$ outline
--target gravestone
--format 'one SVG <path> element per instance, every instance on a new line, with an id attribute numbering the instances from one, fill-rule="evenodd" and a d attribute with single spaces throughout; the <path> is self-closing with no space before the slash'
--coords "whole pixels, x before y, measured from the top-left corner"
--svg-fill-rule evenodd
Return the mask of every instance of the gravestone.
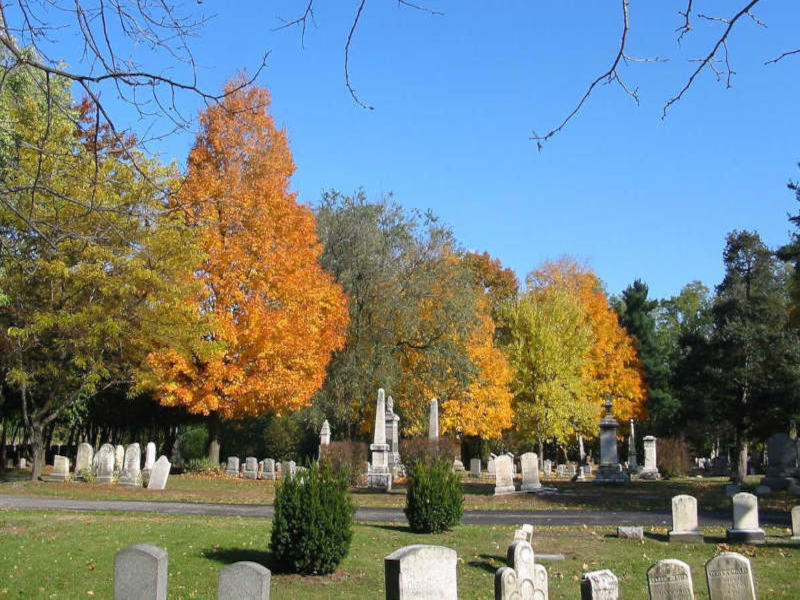
<path id="1" fill-rule="evenodd" d="M 330 445 L 331 432 L 330 425 L 327 419 L 325 419 L 322 425 L 320 432 L 320 447 Z"/>
<path id="2" fill-rule="evenodd" d="M 385 573 L 385 600 L 457 600 L 457 552 L 445 547 L 429 545 L 411 545 L 399 549 L 384 558 Z"/>
<path id="3" fill-rule="evenodd" d="M 672 498 L 672 530 L 669 531 L 669 541 L 673 542 L 696 543 L 703 543 L 704 539 L 703 534 L 698 525 L 697 500 L 693 496 L 687 495 L 677 495 Z"/>
<path id="4" fill-rule="evenodd" d="M 65 482 L 69 477 L 69 461 L 67 457 L 56 455 L 54 458 L 53 468 L 48 480 L 52 482 Z"/>
<path id="5" fill-rule="evenodd" d="M 27 462 L 26 458 L 22 457 L 20 457 L 18 463 L 17 468 L 22 469 L 26 469 L 27 467 Z"/>
<path id="6" fill-rule="evenodd" d="M 643 526 L 618 526 L 617 531 L 617 537 L 621 539 L 631 539 L 640 541 L 644 539 Z"/>
<path id="7" fill-rule="evenodd" d="M 765 541 L 765 531 L 759 527 L 758 502 L 756 495 L 745 492 L 740 492 L 733 497 L 733 527 L 727 530 L 727 538 L 729 542 L 746 543 L 759 543 Z"/>
<path id="8" fill-rule="evenodd" d="M 749 559 L 739 553 L 731 552 L 723 552 L 706 562 L 705 569 L 709 596 L 709 600 L 757 600 L 755 584 Z"/>
<path id="9" fill-rule="evenodd" d="M 262 461 L 262 479 L 267 480 L 276 480 L 275 464 L 275 460 L 271 458 L 267 458 Z"/>
<path id="10" fill-rule="evenodd" d="M 792 540 L 800 541 L 800 506 L 794 506 L 791 511 L 792 531 Z"/>
<path id="11" fill-rule="evenodd" d="M 74 473 L 76 479 L 81 478 L 81 472 L 86 472 L 91 471 L 93 460 L 93 447 L 87 443 L 81 443 L 78 447 Z"/>
<path id="12" fill-rule="evenodd" d="M 112 483 L 114 475 L 115 455 L 115 447 L 107 443 L 102 445 L 98 453 L 98 459 L 95 483 L 100 484 L 108 484 Z"/>
<path id="13" fill-rule="evenodd" d="M 567 466 L 567 476 L 568 478 L 572 478 L 576 476 L 577 472 L 577 468 L 575 464 L 573 463 L 568 463 Z"/>
<path id="14" fill-rule="evenodd" d="M 385 491 L 391 491 L 393 476 L 389 468 L 389 446 L 386 441 L 386 415 L 385 392 L 382 388 L 378 390 L 375 418 L 375 424 L 373 442 L 370 446 L 371 455 L 372 459 L 367 477 L 368 481 L 368 487 Z"/>
<path id="15" fill-rule="evenodd" d="M 558 464 L 556 467 L 556 477 L 559 478 L 565 478 L 566 476 L 566 465 L 564 464 Z"/>
<path id="16" fill-rule="evenodd" d="M 115 461 L 114 470 L 116 473 L 120 473 L 124 467 L 124 463 L 125 449 L 122 445 L 115 445 Z"/>
<path id="17" fill-rule="evenodd" d="M 472 458 L 470 461 L 470 476 L 472 477 L 481 478 L 481 458 Z"/>
<path id="18" fill-rule="evenodd" d="M 515 455 L 511 452 L 506 452 L 505 455 L 510 457 L 511 461 L 512 469 L 512 476 L 516 476 L 517 472 L 516 468 Z"/>
<path id="19" fill-rule="evenodd" d="M 607 569 L 605 570 L 583 573 L 581 580 L 581 600 L 618 600 L 619 596 L 619 586 L 618 579 L 614 573 Z"/>
<path id="20" fill-rule="evenodd" d="M 521 528 L 515 530 L 514 537 L 514 541 L 521 540 L 532 544 L 533 530 L 533 524 L 523 524 Z"/>
<path id="21" fill-rule="evenodd" d="M 429 425 L 428 436 L 429 440 L 438 440 L 439 436 L 438 400 L 436 398 L 432 398 L 430 403 L 429 412 Z"/>
<path id="22" fill-rule="evenodd" d="M 522 484 L 521 491 L 538 491 L 542 487 L 540 482 L 539 475 L 538 457 L 536 453 L 529 452 L 521 455 Z"/>
<path id="23" fill-rule="evenodd" d="M 400 417 L 393 411 L 393 399 L 390 395 L 386 401 L 385 423 L 386 433 L 386 443 L 389 447 L 388 460 L 389 468 L 394 476 L 399 476 L 404 475 L 404 471 L 399 452 L 399 425 Z"/>
<path id="24" fill-rule="evenodd" d="M 543 469 L 544 475 L 549 478 L 552 474 L 552 461 L 549 459 L 545 459 L 543 462 Z"/>
<path id="25" fill-rule="evenodd" d="M 661 478 L 657 465 L 657 439 L 653 436 L 646 436 L 643 438 L 644 452 L 644 464 L 638 475 L 640 479 L 656 480 Z"/>
<path id="26" fill-rule="evenodd" d="M 494 495 L 501 495 L 514 493 L 515 489 L 513 480 L 512 461 L 508 455 L 502 455 L 495 458 L 495 488 Z"/>
<path id="27" fill-rule="evenodd" d="M 634 419 L 630 418 L 630 434 L 628 440 L 628 459 L 629 471 L 634 474 L 638 469 L 638 460 L 636 448 L 636 443 Z"/>
<path id="28" fill-rule="evenodd" d="M 156 457 L 156 447 L 153 442 L 149 442 L 146 446 L 145 453 L 145 460 L 143 470 L 149 472 L 153 467 Z"/>
<path id="29" fill-rule="evenodd" d="M 238 457 L 228 457 L 227 462 L 226 474 L 232 477 L 239 477 L 240 471 L 240 462 Z"/>
<path id="30" fill-rule="evenodd" d="M 125 452 L 123 467 L 118 484 L 125 487 L 139 487 L 141 484 L 141 472 L 140 468 L 141 460 L 140 448 L 138 443 L 134 443 L 129 445 Z"/>
<path id="31" fill-rule="evenodd" d="M 798 473 L 798 442 L 785 433 L 780 433 L 770 436 L 767 441 L 767 448 L 768 464 L 766 476 L 761 481 L 762 485 L 767 486 L 774 490 L 784 490 L 797 481 Z"/>
<path id="32" fill-rule="evenodd" d="M 595 479 L 595 483 L 625 483 L 629 482 L 629 476 L 623 471 L 618 459 L 617 436 L 618 423 L 611 414 L 612 404 L 609 397 L 605 404 L 606 414 L 599 424 L 600 430 L 600 445 L 601 457 L 600 464 Z"/>
<path id="33" fill-rule="evenodd" d="M 114 556 L 114 600 L 167 600 L 168 555 L 164 549 L 148 544 L 137 544 L 122 549 Z"/>
<path id="34" fill-rule="evenodd" d="M 496 471 L 495 466 L 495 462 L 496 456 L 492 454 L 491 453 L 489 459 L 487 462 L 487 472 L 489 476 L 494 477 Z"/>
<path id="35" fill-rule="evenodd" d="M 229 565 L 220 571 L 219 576 L 217 594 L 217 600 L 269 600 L 271 574 L 270 570 L 260 564 L 249 561 L 240 561 Z"/>
<path id="36" fill-rule="evenodd" d="M 663 559 L 654 564 L 647 572 L 647 580 L 650 600 L 694 600 L 692 577 L 689 565 L 682 561 L 675 559 Z"/>
<path id="37" fill-rule="evenodd" d="M 244 473 L 244 478 L 253 480 L 257 479 L 258 475 L 258 460 L 254 457 L 246 457 Z"/>
<path id="38" fill-rule="evenodd" d="M 171 464 L 166 456 L 162 455 L 155 463 L 151 472 L 148 484 L 147 489 L 161 490 L 165 489 L 171 468 Z"/>
<path id="39" fill-rule="evenodd" d="M 496 571 L 495 580 L 495 600 L 519 600 L 523 599 L 538 600 L 548 600 L 549 594 L 547 572 L 543 566 L 535 563 L 533 549 L 528 541 L 519 540 L 512 543 L 508 550 L 507 557 L 508 567 L 502 567 Z"/>

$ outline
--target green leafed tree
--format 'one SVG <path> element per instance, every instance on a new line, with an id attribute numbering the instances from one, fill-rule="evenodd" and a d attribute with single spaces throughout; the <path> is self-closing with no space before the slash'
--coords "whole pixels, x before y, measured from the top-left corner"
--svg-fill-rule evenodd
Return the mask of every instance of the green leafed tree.
<path id="1" fill-rule="evenodd" d="M 18 400 L 34 453 L 32 478 L 38 478 L 44 461 L 43 430 L 70 407 L 109 388 L 133 381 L 145 355 L 156 346 L 181 343 L 182 336 L 192 336 L 197 318 L 186 301 L 192 266 L 198 260 L 192 235 L 158 191 L 169 185 L 175 171 L 131 151 L 121 152 L 115 135 L 90 125 L 91 103 L 73 104 L 68 81 L 29 68 L 4 69 L 4 84 L 0 98 L 0 112 L 11 133 L 0 140 L 0 159 L 5 196 L 0 206 L 0 285 L 9 300 L 0 310 L 0 359 L 6 390 Z"/>

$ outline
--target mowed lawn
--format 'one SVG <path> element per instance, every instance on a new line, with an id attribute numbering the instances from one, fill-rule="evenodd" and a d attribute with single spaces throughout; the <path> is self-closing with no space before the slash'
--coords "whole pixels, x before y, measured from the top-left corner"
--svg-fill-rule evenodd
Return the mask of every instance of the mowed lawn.
<path id="1" fill-rule="evenodd" d="M 552 495 L 519 494 L 494 497 L 494 480 L 462 478 L 466 510 L 671 510 L 671 496 L 679 494 L 689 494 L 697 497 L 699 510 L 730 509 L 731 502 L 724 492 L 724 485 L 729 480 L 722 478 L 695 479 L 691 478 L 665 481 L 639 481 L 623 486 L 599 486 L 589 482 L 574 482 L 566 480 L 544 480 L 543 485 L 556 487 L 559 493 Z M 170 476 L 166 490 L 152 490 L 82 483 L 56 483 L 34 482 L 20 478 L 25 473 L 17 472 L 10 476 L 10 481 L 0 482 L 0 494 L 40 495 L 73 499 L 130 500 L 165 501 L 234 504 L 270 504 L 274 502 L 275 482 L 187 474 Z M 353 489 L 353 495 L 356 506 L 403 508 L 405 501 L 405 486 L 402 480 L 388 493 L 380 493 L 364 489 Z M 759 498 L 760 510 L 789 511 L 800 499 L 789 496 L 784 492 L 776 492 Z M 754 476 L 748 483 L 752 492 L 760 479 Z"/>
<path id="2" fill-rule="evenodd" d="M 270 521 L 263 519 L 42 511 L 0 510 L 0 598 L 112 598 L 113 555 L 129 544 L 150 542 L 169 551 L 169 599 L 215 598 L 218 573 L 223 566 L 239 560 L 253 560 L 272 568 L 272 599 L 384 598 L 383 557 L 402 546 L 421 543 L 447 546 L 458 551 L 459 599 L 493 598 L 494 572 L 504 564 L 514 527 L 460 525 L 453 531 L 437 535 L 414 534 L 403 526 L 383 524 L 356 524 L 350 554 L 333 575 L 304 577 L 278 573 L 268 552 Z M 671 545 L 665 541 L 666 528 L 648 528 L 644 542 L 617 539 L 612 528 L 570 527 L 539 527 L 535 532 L 533 545 L 536 553 L 562 553 L 566 561 L 540 561 L 548 567 L 552 599 L 578 598 L 580 573 L 609 567 L 620 578 L 622 597 L 632 599 L 646 598 L 646 570 L 661 558 L 680 558 L 692 567 L 697 598 L 707 598 L 702 564 L 722 548 L 740 551 L 751 559 L 762 600 L 773 598 L 800 599 L 800 545 L 790 543 L 787 530 L 769 529 L 767 546 L 725 546 L 723 529 L 706 529 L 707 543 L 700 545 Z"/>

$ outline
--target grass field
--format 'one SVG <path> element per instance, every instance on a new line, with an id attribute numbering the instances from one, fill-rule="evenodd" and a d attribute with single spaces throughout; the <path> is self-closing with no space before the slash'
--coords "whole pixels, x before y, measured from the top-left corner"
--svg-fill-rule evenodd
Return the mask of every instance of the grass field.
<path id="1" fill-rule="evenodd" d="M 304 577 L 276 572 L 268 551 L 270 520 L 240 518 L 1 510 L 0 516 L 0 598 L 112 598 L 113 554 L 129 544 L 150 542 L 169 551 L 169 599 L 214 599 L 218 572 L 224 565 L 240 560 L 254 560 L 273 569 L 271 597 L 277 600 L 383 598 L 383 557 L 402 546 L 419 543 L 442 545 L 455 549 L 459 554 L 458 571 L 460 599 L 493 598 L 493 580 L 496 569 L 505 565 L 505 554 L 513 534 L 513 526 L 462 526 L 440 535 L 413 534 L 404 526 L 377 524 L 355 524 L 354 537 L 349 555 L 333 575 Z M 725 548 L 722 529 L 706 529 L 707 543 L 700 545 L 669 545 L 664 528 L 648 528 L 644 542 L 616 539 L 611 528 L 563 527 L 538 527 L 533 542 L 535 553 L 564 553 L 566 561 L 543 562 L 548 569 L 552 599 L 578 598 L 580 573 L 609 567 L 621 580 L 621 597 L 628 599 L 647 598 L 645 571 L 657 560 L 670 557 L 682 559 L 692 567 L 697 598 L 707 598 L 702 565 L 718 551 Z M 769 529 L 767 546 L 731 547 L 751 558 L 762 600 L 774 598 L 800 599 L 800 545 L 792 545 L 785 530 Z"/>
<path id="2" fill-rule="evenodd" d="M 699 510 L 730 509 L 730 501 L 724 494 L 725 478 L 683 479 L 664 481 L 641 481 L 622 486 L 597 486 L 590 482 L 573 482 L 565 480 L 545 480 L 543 484 L 555 486 L 560 493 L 553 495 L 522 494 L 494 497 L 494 482 L 488 479 L 474 480 L 464 477 L 465 510 L 559 510 L 570 509 L 593 510 L 670 510 L 671 497 L 678 494 L 689 494 L 697 497 Z M 275 483 L 271 481 L 257 481 L 224 477 L 208 477 L 192 475 L 174 475 L 169 478 L 167 489 L 162 491 L 80 483 L 55 483 L 33 482 L 21 478 L 25 473 L 17 472 L 8 476 L 8 480 L 0 483 L 0 493 L 41 495 L 74 499 L 83 499 L 171 501 L 236 504 L 273 504 Z M 386 507 L 403 508 L 405 500 L 405 486 L 401 483 L 394 487 L 391 493 L 379 493 L 362 489 L 353 489 L 355 504 L 364 507 Z M 790 497 L 783 491 L 760 497 L 759 506 L 761 510 L 789 511 L 799 499 Z M 755 476 L 749 483 L 752 491 L 760 480 Z"/>

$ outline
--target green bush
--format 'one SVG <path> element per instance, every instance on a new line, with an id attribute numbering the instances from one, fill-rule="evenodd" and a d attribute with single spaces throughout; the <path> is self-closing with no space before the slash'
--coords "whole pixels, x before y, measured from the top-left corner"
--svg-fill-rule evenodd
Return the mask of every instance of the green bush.
<path id="1" fill-rule="evenodd" d="M 453 470 L 452 460 L 441 457 L 430 461 L 418 460 L 407 466 L 407 486 L 406 505 L 404 511 L 412 530 L 420 532 L 438 533 L 451 528 L 459 523 L 463 515 L 463 494 L 459 477 Z"/>
<path id="2" fill-rule="evenodd" d="M 190 461 L 193 459 L 200 459 L 208 454 L 208 436 L 207 427 L 203 424 L 192 424 L 184 428 L 179 435 L 181 454 L 185 460 Z"/>
<path id="3" fill-rule="evenodd" d="M 355 510 L 348 488 L 348 477 L 346 472 L 337 472 L 324 462 L 314 464 L 306 471 L 297 474 L 296 478 L 287 478 L 278 483 L 276 490 L 270 545 L 270 549 L 278 566 L 287 571 L 305 574 L 327 574 L 332 572 L 347 554 L 353 534 L 352 523 Z"/>
<path id="4" fill-rule="evenodd" d="M 207 457 L 202 458 L 194 458 L 186 462 L 185 471 L 191 473 L 196 473 L 208 475 L 220 475 L 224 473 L 224 471 L 217 462 L 211 460 Z"/>

